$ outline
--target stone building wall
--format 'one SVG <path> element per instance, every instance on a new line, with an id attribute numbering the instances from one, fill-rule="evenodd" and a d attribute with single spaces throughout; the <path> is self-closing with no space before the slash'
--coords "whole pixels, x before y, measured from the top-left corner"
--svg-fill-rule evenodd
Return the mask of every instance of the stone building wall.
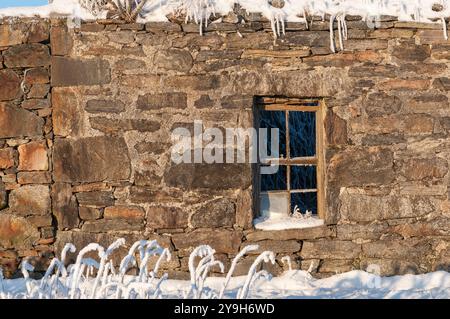
<path id="1" fill-rule="evenodd" d="M 344 43 L 344 51 L 335 54 L 330 51 L 328 23 L 316 20 L 308 31 L 303 24 L 287 23 L 285 35 L 275 40 L 268 22 L 252 15 L 245 24 L 218 23 L 209 25 L 201 36 L 197 25 L 169 23 L 120 24 L 109 21 L 82 24 L 80 28 L 69 30 L 62 20 L 4 21 L 0 27 L 0 264 L 11 275 L 23 257 L 31 257 L 39 270 L 69 241 L 79 248 L 93 241 L 106 245 L 123 236 L 129 244 L 140 238 L 152 238 L 173 251 L 173 260 L 165 266 L 171 277 L 185 277 L 190 249 L 200 244 L 210 244 L 226 264 L 245 245 L 258 243 L 262 249 L 277 252 L 278 262 L 268 269 L 277 274 L 284 266 L 280 258 L 288 254 L 297 268 L 309 269 L 312 263 L 315 275 L 322 276 L 378 264 L 385 275 L 450 269 L 450 203 L 449 199 L 450 109 L 447 96 L 450 85 L 450 41 L 445 41 L 440 26 L 405 23 L 385 19 L 375 31 L 353 16 L 348 23 L 348 39 Z M 251 224 L 253 213 L 252 167 L 248 164 L 173 164 L 170 159 L 171 133 L 175 127 L 192 128 L 194 120 L 201 120 L 205 127 L 253 127 L 253 105 L 258 96 L 274 96 L 298 98 L 323 98 L 326 106 L 324 122 L 325 139 L 326 199 L 325 226 L 306 229 L 277 231 L 255 231 Z M 238 273 L 247 270 L 254 257 L 250 256 L 239 264 Z"/>

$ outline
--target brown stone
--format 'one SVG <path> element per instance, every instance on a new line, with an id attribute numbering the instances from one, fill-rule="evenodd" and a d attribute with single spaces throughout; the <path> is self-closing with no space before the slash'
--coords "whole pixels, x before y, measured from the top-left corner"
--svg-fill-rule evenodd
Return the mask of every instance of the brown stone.
<path id="1" fill-rule="evenodd" d="M 52 224 L 52 216 L 50 215 L 35 215 L 27 217 L 27 219 L 30 223 L 36 227 L 42 227 L 51 226 Z"/>
<path id="2" fill-rule="evenodd" d="M 167 229 L 186 228 L 188 225 L 188 219 L 189 215 L 186 209 L 176 207 L 158 206 L 149 206 L 147 213 L 147 227 L 154 229 Z"/>
<path id="3" fill-rule="evenodd" d="M 75 90 L 71 88 L 52 88 L 53 125 L 53 130 L 56 135 L 61 136 L 77 136 L 80 132 L 82 124 L 79 108 L 78 101 Z"/>
<path id="4" fill-rule="evenodd" d="M 329 145 L 338 145 L 347 144 L 347 122 L 339 117 L 333 112 L 329 111 L 326 116 L 325 121 L 325 129 L 326 133 L 327 141 Z"/>
<path id="5" fill-rule="evenodd" d="M 190 222 L 193 228 L 204 228 L 227 227 L 231 227 L 234 225 L 236 218 L 236 212 L 235 203 L 225 198 L 221 198 L 212 201 L 203 205 L 199 208 L 196 211 L 191 217 Z"/>
<path id="6" fill-rule="evenodd" d="M 36 172 L 19 172 L 17 175 L 17 179 L 19 184 L 23 185 L 28 184 L 50 184 L 52 180 L 51 177 L 51 173 L 47 171 L 40 171 Z"/>
<path id="7" fill-rule="evenodd" d="M 389 230 L 389 232 L 401 235 L 404 238 L 422 237 L 433 236 L 450 236 L 450 219 L 443 217 L 424 222 L 408 223 L 392 226 Z"/>
<path id="8" fill-rule="evenodd" d="M 258 231 L 252 232 L 246 235 L 247 241 L 276 240 L 307 240 L 323 238 L 330 238 L 336 236 L 336 232 L 334 228 L 329 226 L 319 226 L 317 227 L 306 228 L 300 229 L 291 229 L 280 231 Z"/>
<path id="9" fill-rule="evenodd" d="M 72 187 L 73 192 L 85 192 L 100 191 L 111 190 L 111 188 L 107 183 L 103 182 L 97 182 L 95 183 L 90 183 L 78 185 Z"/>
<path id="10" fill-rule="evenodd" d="M 172 145 L 168 143 L 154 142 L 151 142 L 144 141 L 137 143 L 134 147 L 139 154 L 151 153 L 156 154 L 161 154 L 169 150 L 171 146 Z"/>
<path id="11" fill-rule="evenodd" d="M 123 71 L 131 70 L 135 70 L 142 69 L 146 67 L 146 63 L 144 61 L 135 59 L 127 58 L 126 58 L 118 61 L 115 65 L 116 70 Z"/>
<path id="12" fill-rule="evenodd" d="M 127 131 L 135 130 L 141 132 L 155 132 L 160 129 L 160 125 L 157 121 L 142 119 L 111 119 L 104 117 L 90 117 L 89 120 L 92 128 L 103 132 L 107 134 L 116 134 L 120 132 Z"/>
<path id="13" fill-rule="evenodd" d="M 49 73 L 47 69 L 42 67 L 40 67 L 36 68 L 28 69 L 25 74 L 24 78 L 24 82 L 27 84 L 45 84 L 49 83 L 50 79 L 49 77 Z"/>
<path id="14" fill-rule="evenodd" d="M 51 63 L 52 66 L 51 71 L 51 80 L 52 86 L 60 87 L 61 86 L 97 85 L 106 84 L 110 83 L 111 79 L 111 75 L 109 63 L 108 61 L 100 59 L 86 59 L 82 60 L 59 57 L 53 57 Z"/>
<path id="15" fill-rule="evenodd" d="M 304 259 L 336 259 L 336 260 L 357 258 L 361 252 L 361 245 L 353 243 L 352 241 L 346 241 L 334 240 L 332 241 L 321 240 L 317 241 L 307 241 L 303 242 L 302 250 L 300 255 Z"/>
<path id="16" fill-rule="evenodd" d="M 50 192 L 48 186 L 38 185 L 28 185 L 12 190 L 9 197 L 9 203 L 10 209 L 14 214 L 26 216 L 29 215 L 46 215 L 50 210 Z"/>
<path id="17" fill-rule="evenodd" d="M 242 233 L 238 231 L 218 230 L 195 230 L 189 233 L 175 234 L 172 237 L 173 243 L 178 250 L 191 250 L 200 245 L 209 245 L 219 253 L 225 253 L 232 254 L 238 252 L 242 237 Z"/>
<path id="18" fill-rule="evenodd" d="M 251 109 L 253 105 L 253 97 L 251 96 L 245 96 L 234 95 L 230 96 L 225 96 L 221 98 L 221 107 L 229 109 L 227 108 L 237 109 L 235 108 L 241 109 L 239 108 L 247 109 Z"/>
<path id="19" fill-rule="evenodd" d="M 421 62 L 430 57 L 430 46 L 426 45 L 416 45 L 409 42 L 399 44 L 401 45 L 394 47 L 392 54 L 395 57 L 401 60 L 410 61 L 419 61 Z"/>
<path id="20" fill-rule="evenodd" d="M 29 142 L 31 143 L 21 145 L 18 147 L 19 157 L 19 164 L 18 169 L 25 171 L 44 171 L 48 170 L 48 161 L 47 148 L 45 142 Z"/>
<path id="21" fill-rule="evenodd" d="M 441 91 L 449 91 L 450 89 L 450 78 L 444 77 L 439 77 L 441 78 L 436 78 L 433 82 L 433 88 L 435 88 Z"/>
<path id="22" fill-rule="evenodd" d="M 46 45 L 40 44 L 22 44 L 10 48 L 3 53 L 4 57 L 4 62 L 6 66 L 10 68 L 21 67 L 27 67 L 50 66 L 50 54 L 49 49 Z"/>
<path id="23" fill-rule="evenodd" d="M 251 183 L 251 167 L 247 164 L 221 164 L 217 163 L 209 164 L 183 164 L 172 165 L 164 175 L 164 180 L 168 186 L 178 187 L 186 189 L 200 189 L 204 188 L 212 190 L 221 190 L 235 188 L 245 189 L 249 187 Z"/>
<path id="24" fill-rule="evenodd" d="M 157 70 L 166 71 L 174 71 L 178 72 L 187 73 L 191 69 L 193 62 L 192 56 L 189 51 L 176 49 L 172 49 L 168 50 L 158 50 L 154 58 L 154 64 Z"/>
<path id="25" fill-rule="evenodd" d="M 442 94 L 438 94 L 432 93 L 434 94 L 425 94 L 413 97 L 408 103 L 408 107 L 414 112 L 419 113 L 430 113 L 438 110 L 449 109 L 449 102 L 447 96 Z"/>
<path id="26" fill-rule="evenodd" d="M 359 239 L 368 240 L 374 240 L 379 239 L 388 232 L 388 227 L 387 223 L 383 222 L 376 222 L 378 223 L 362 224 L 347 224 L 337 225 L 337 238 L 340 240 L 361 240 Z M 372 213 L 368 210 L 365 214 L 369 215 Z"/>
<path id="27" fill-rule="evenodd" d="M 187 97 L 186 93 L 162 93 L 160 94 L 148 94 L 139 96 L 137 103 L 137 108 L 141 110 L 158 110 L 162 108 L 172 108 L 185 109 L 187 106 Z"/>
<path id="28" fill-rule="evenodd" d="M 355 190 L 348 190 L 342 191 L 339 197 L 341 202 L 340 209 L 341 219 L 344 220 L 359 222 L 372 222 L 377 220 L 396 219 L 400 218 L 421 217 L 434 210 L 434 206 L 430 200 L 425 198 L 410 196 L 378 195 L 371 195 L 360 189 Z"/>
<path id="29" fill-rule="evenodd" d="M 3 149 L 0 149 L 0 169 L 7 169 L 13 167 L 15 163 L 15 153 L 13 148 L 7 148 Z"/>
<path id="30" fill-rule="evenodd" d="M 104 218 L 107 219 L 121 219 L 134 220 L 132 219 L 138 220 L 142 219 L 142 221 L 145 216 L 145 212 L 141 207 L 135 206 L 109 206 L 111 207 L 106 207 L 104 211 Z"/>
<path id="31" fill-rule="evenodd" d="M 378 258 L 394 259 L 413 260 L 420 258 L 419 256 L 424 257 L 428 255 L 432 252 L 432 247 L 430 242 L 425 239 L 394 240 L 390 239 L 391 240 L 382 240 L 363 244 L 362 247 L 363 254 L 367 257 Z"/>
<path id="32" fill-rule="evenodd" d="M 83 23 L 82 25 L 81 23 L 80 30 L 82 32 L 99 32 L 105 29 L 105 25 L 100 24 L 96 23 Z"/>
<path id="33" fill-rule="evenodd" d="M 207 95 L 201 95 L 201 97 L 195 101 L 194 106 L 197 108 L 210 108 L 214 106 L 214 100 L 213 100 Z"/>
<path id="34" fill-rule="evenodd" d="M 120 113 L 125 111 L 125 106 L 123 102 L 119 100 L 89 100 L 86 105 L 85 110 L 89 113 Z"/>
<path id="35" fill-rule="evenodd" d="M 101 210 L 96 208 L 90 207 L 85 207 L 81 206 L 80 208 L 79 206 L 79 217 L 83 220 L 96 220 L 101 218 L 102 216 Z"/>
<path id="36" fill-rule="evenodd" d="M 377 147 L 373 147 L 365 149 L 357 149 L 353 150 L 349 149 L 334 155 L 331 159 L 328 166 L 328 176 L 330 181 L 335 181 L 342 186 L 358 185 L 377 184 L 388 184 L 393 180 L 395 175 L 393 169 L 393 155 L 390 150 Z"/>
<path id="37" fill-rule="evenodd" d="M 284 253 L 282 254 L 291 253 L 295 253 L 300 252 L 302 245 L 298 242 L 294 240 L 263 240 L 261 241 L 248 243 L 248 242 L 243 243 L 241 250 L 246 246 L 251 245 L 258 245 L 259 247 L 257 250 L 251 251 L 248 253 L 252 255 L 256 254 L 258 255 L 266 251 L 271 251 L 275 253 Z"/>
<path id="38" fill-rule="evenodd" d="M 181 26 L 178 24 L 170 22 L 150 22 L 145 24 L 146 31 L 154 33 L 161 32 L 177 32 L 181 31 Z"/>
<path id="39" fill-rule="evenodd" d="M 41 98 L 41 99 L 46 97 L 50 90 L 50 85 L 48 84 L 35 84 L 33 85 L 32 85 L 28 93 L 27 92 L 27 97 L 30 99 L 37 99 Z M 34 100 L 34 106 L 30 107 L 26 107 L 24 102 L 30 103 L 28 99 L 26 102 L 25 100 L 21 107 L 27 108 L 31 108 L 35 109 L 42 108 L 48 108 L 50 105 L 49 100 L 45 99 L 46 100 Z M 38 101 L 37 103 L 35 102 Z"/>
<path id="40" fill-rule="evenodd" d="M 365 110 L 367 114 L 371 117 L 386 115 L 393 114 L 397 113 L 402 107 L 402 101 L 396 96 L 389 95 L 385 93 L 373 93 L 368 95 L 367 99 L 364 104 Z"/>
<path id="41" fill-rule="evenodd" d="M 8 214 L 0 214 L 0 247 L 4 249 L 24 249 L 31 248 L 34 243 L 40 238 L 40 235 L 36 227 L 35 227 L 29 222 L 24 218 Z"/>
<path id="42" fill-rule="evenodd" d="M 102 219 L 103 220 L 86 221 L 83 225 L 81 230 L 84 232 L 99 233 L 107 232 L 112 231 L 142 231 L 144 226 L 143 222 L 139 223 L 135 220 L 119 219 L 110 220 Z"/>
<path id="43" fill-rule="evenodd" d="M 251 188 L 244 190 L 240 190 L 237 198 L 236 209 L 236 224 L 243 229 L 247 229 L 252 228 L 253 224 L 253 193 Z"/>
<path id="44" fill-rule="evenodd" d="M 29 27 L 27 43 L 34 43 L 45 42 L 49 40 L 49 31 L 50 27 L 48 22 L 44 20 L 40 20 L 40 21 L 33 22 Z"/>
<path id="45" fill-rule="evenodd" d="M 21 81 L 18 75 L 12 70 L 6 69 L 8 70 L 0 70 L 0 83 L 3 83 L 0 87 L 0 101 L 13 100 L 21 96 L 21 90 L 20 85 Z"/>
<path id="46" fill-rule="evenodd" d="M 140 186 L 132 186 L 130 190 L 130 201 L 137 204 L 156 203 L 172 203 L 176 200 L 182 197 L 182 192 L 178 190 L 173 190 L 167 191 L 159 189 L 155 189 L 150 187 Z"/>
<path id="47" fill-rule="evenodd" d="M 429 80 L 417 79 L 393 79 L 391 80 L 387 80 L 383 82 L 379 85 L 379 89 L 382 90 L 417 90 L 419 91 L 428 89 L 430 85 L 430 81 Z"/>
<path id="48" fill-rule="evenodd" d="M 400 173 L 408 180 L 418 180 L 420 181 L 432 179 L 440 179 L 444 177 L 448 171 L 448 164 L 447 160 L 436 157 L 431 158 L 425 158 L 421 159 L 415 158 L 405 160 L 401 165 L 401 169 Z"/>
<path id="49" fill-rule="evenodd" d="M 131 165 L 126 143 L 123 138 L 99 136 L 100 137 L 89 137 L 76 140 L 66 139 L 56 139 L 54 145 L 53 161 L 54 171 L 54 180 L 64 182 L 92 182 L 105 181 L 126 180 L 130 177 L 131 169 Z"/>
<path id="50" fill-rule="evenodd" d="M 36 136 L 42 134 L 43 120 L 37 116 L 33 113 L 23 109 L 12 107 L 7 106 L 0 103 L 0 138 L 12 137 L 31 136 Z"/>
<path id="51" fill-rule="evenodd" d="M 0 178 L 0 210 L 6 207 L 7 206 L 7 202 L 8 196 L 6 192 L 5 186 L 3 181 Z"/>
<path id="52" fill-rule="evenodd" d="M 25 109 L 33 110 L 38 109 L 42 109 L 51 107 L 50 106 L 50 101 L 47 99 L 29 99 L 22 102 L 22 107 Z M 31 97 L 30 94 L 27 96 Z"/>
<path id="53" fill-rule="evenodd" d="M 105 207 L 114 205 L 114 200 L 113 193 L 108 191 L 92 191 L 94 192 L 89 192 L 77 193 L 76 196 L 79 204 L 84 206 L 101 207 Z"/>
<path id="54" fill-rule="evenodd" d="M 66 26 L 52 26 L 50 33 L 50 40 L 52 52 L 52 55 L 56 55 L 60 56 L 69 54 L 72 48 L 73 44 L 72 36 L 70 34 Z"/>
<path id="55" fill-rule="evenodd" d="M 58 230 L 70 229 L 77 228 L 79 223 L 78 212 L 78 207 L 75 196 L 72 193 L 70 184 L 60 183 L 56 183 L 52 185 L 52 211 L 56 218 L 58 226 Z"/>
<path id="56" fill-rule="evenodd" d="M 0 47 L 4 47 L 18 45 L 26 42 L 28 35 L 27 28 L 25 24 L 21 23 L 11 23 L 9 24 L 5 23 L 0 25 Z"/>
<path id="57" fill-rule="evenodd" d="M 145 171 L 141 172 L 137 171 L 135 173 L 134 180 L 134 184 L 140 186 L 158 186 L 161 182 L 161 177 L 155 174 L 154 172 L 150 171 Z"/>

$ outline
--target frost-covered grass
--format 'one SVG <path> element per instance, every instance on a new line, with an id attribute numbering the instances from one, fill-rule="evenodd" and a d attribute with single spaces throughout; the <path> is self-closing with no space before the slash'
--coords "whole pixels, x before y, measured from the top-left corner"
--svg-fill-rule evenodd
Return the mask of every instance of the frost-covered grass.
<path id="1" fill-rule="evenodd" d="M 0 270 L 0 299 L 17 298 L 36 298 L 40 299 L 59 298 L 73 299 L 86 298 L 106 298 L 110 299 L 121 298 L 131 299 L 168 298 L 193 298 L 197 299 L 224 298 L 410 298 L 450 298 L 450 273 L 442 271 L 420 275 L 409 275 L 389 277 L 382 277 L 363 271 L 353 271 L 322 279 L 314 279 L 308 271 L 293 270 L 288 257 L 283 258 L 283 262 L 288 262 L 290 270 L 278 277 L 273 277 L 267 272 L 257 270 L 262 263 L 275 263 L 274 253 L 267 251 L 258 256 L 250 267 L 247 276 L 232 277 L 233 273 L 239 260 L 251 251 L 258 249 L 257 245 L 246 246 L 235 258 L 226 273 L 223 264 L 214 258 L 215 251 L 210 246 L 204 245 L 197 247 L 191 254 L 189 260 L 190 280 L 171 280 L 166 273 L 158 276 L 162 263 L 169 261 L 171 256 L 169 251 L 159 246 L 156 241 L 141 240 L 133 244 L 126 255 L 117 267 L 112 263 L 111 254 L 126 243 L 122 238 L 106 248 L 94 243 L 88 245 L 79 251 L 75 263 L 66 267 L 64 263 L 67 253 L 76 251 L 72 244 L 67 244 L 63 250 L 60 258 L 53 259 L 44 277 L 39 280 L 34 280 L 29 277 L 34 268 L 25 260 L 21 265 L 23 278 L 11 280 L 4 280 Z M 138 269 L 138 275 L 126 275 L 131 266 Z M 210 274 L 212 269 L 223 272 L 225 276 L 217 277 Z M 85 256 L 93 251 L 98 257 L 94 259 Z"/>

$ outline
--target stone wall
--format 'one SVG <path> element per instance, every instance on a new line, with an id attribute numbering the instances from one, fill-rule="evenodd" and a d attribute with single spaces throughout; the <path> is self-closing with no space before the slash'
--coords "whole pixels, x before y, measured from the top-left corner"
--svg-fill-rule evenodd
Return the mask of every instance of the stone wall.
<path id="1" fill-rule="evenodd" d="M 295 267 L 312 268 L 315 275 L 322 276 L 379 264 L 384 275 L 450 269 L 450 203 L 449 199 L 450 107 L 448 102 L 450 42 L 443 39 L 442 30 L 430 25 L 403 23 L 387 19 L 374 31 L 354 17 L 350 17 L 344 51 L 334 54 L 330 50 L 328 23 L 315 21 L 309 31 L 301 24 L 287 23 L 285 35 L 275 40 L 268 22 L 252 15 L 245 24 L 218 23 L 209 25 L 201 37 L 197 25 L 169 23 L 123 24 L 107 21 L 83 24 L 77 29 L 69 29 L 61 20 L 4 22 L 0 26 L 0 175 L 0 264 L 12 275 L 22 257 L 31 257 L 39 270 L 69 241 L 79 248 L 91 242 L 107 245 L 122 236 L 129 244 L 136 239 L 153 238 L 172 250 L 174 259 L 166 266 L 171 277 L 185 277 L 189 252 L 197 244 L 210 244 L 226 264 L 245 245 L 258 243 L 262 249 L 277 252 L 278 263 L 268 269 L 276 274 L 284 268 L 280 257 L 290 255 Z M 326 225 L 302 230 L 255 231 L 251 224 L 253 213 L 252 166 L 245 164 L 174 164 L 170 162 L 171 131 L 177 127 L 192 127 L 194 120 L 202 120 L 205 127 L 253 127 L 253 102 L 257 96 L 322 97 L 327 107 L 324 121 L 326 165 Z M 255 257 L 251 255 L 239 264 L 238 273 L 245 272 Z"/>

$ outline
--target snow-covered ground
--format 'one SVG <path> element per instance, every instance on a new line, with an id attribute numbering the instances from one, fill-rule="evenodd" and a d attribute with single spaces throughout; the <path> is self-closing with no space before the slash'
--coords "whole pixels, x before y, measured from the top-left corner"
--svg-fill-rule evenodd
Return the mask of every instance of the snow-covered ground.
<path id="1" fill-rule="evenodd" d="M 250 290 L 247 298 L 336 298 L 365 299 L 369 298 L 408 299 L 450 299 L 450 273 L 441 271 L 422 275 L 409 275 L 389 277 L 381 277 L 362 271 L 353 271 L 318 280 L 312 278 L 310 274 L 304 271 L 292 270 L 270 280 L 258 279 Z M 185 294 L 190 288 L 190 282 L 181 280 L 169 280 L 163 282 L 160 287 L 161 291 L 159 298 L 185 298 Z M 0 294 L 0 298 L 24 298 L 26 293 L 26 286 L 24 278 L 23 279 L 5 280 L 3 284 L 6 293 Z M 236 298 L 238 291 L 244 284 L 246 276 L 232 277 L 223 298 Z M 207 294 L 202 297 L 207 298 L 211 290 L 218 294 L 223 284 L 225 278 L 215 277 L 208 277 L 205 282 Z M 133 286 L 137 291 L 146 289 L 146 284 L 134 284 Z M 131 281 L 133 277 L 127 277 L 125 281 Z M 88 286 L 92 287 L 94 280 L 92 280 Z M 38 280 L 33 283 L 39 284 Z"/>
<path id="2" fill-rule="evenodd" d="M 322 279 L 314 279 L 308 271 L 292 270 L 288 257 L 282 259 L 289 265 L 290 270 L 278 277 L 273 277 L 265 270 L 257 271 L 263 263 L 275 263 L 275 253 L 266 251 L 259 255 L 250 267 L 246 276 L 232 277 L 236 265 L 240 259 L 251 251 L 258 249 L 257 245 L 246 246 L 236 257 L 226 273 L 221 262 L 215 259 L 215 252 L 210 246 L 202 245 L 193 250 L 189 258 L 190 280 L 173 280 L 159 271 L 160 265 L 170 260 L 170 251 L 162 248 L 154 241 L 141 240 L 133 244 L 121 262 L 119 267 L 114 266 L 110 258 L 112 252 L 125 244 L 125 240 L 119 239 L 106 249 L 98 244 L 93 243 L 80 250 L 76 259 L 76 263 L 65 267 L 66 254 L 75 252 L 75 247 L 68 243 L 61 254 L 61 259 L 54 259 L 42 280 L 29 279 L 33 269 L 26 259 L 21 266 L 24 279 L 4 280 L 0 268 L 0 299 L 25 298 L 68 298 L 72 299 L 99 298 L 109 299 L 114 298 L 139 299 L 144 298 L 192 298 L 196 299 L 225 298 L 247 299 L 252 298 L 446 298 L 450 298 L 450 273 L 442 271 L 419 275 L 408 275 L 389 277 L 380 277 L 373 272 L 353 271 Z M 138 269 L 138 276 L 125 275 L 132 266 Z M 211 270 L 223 272 L 227 276 L 219 277 L 210 275 Z M 86 257 L 88 253 L 99 255 L 96 259 Z M 371 265 L 372 270 L 378 269 L 376 265 Z"/>

